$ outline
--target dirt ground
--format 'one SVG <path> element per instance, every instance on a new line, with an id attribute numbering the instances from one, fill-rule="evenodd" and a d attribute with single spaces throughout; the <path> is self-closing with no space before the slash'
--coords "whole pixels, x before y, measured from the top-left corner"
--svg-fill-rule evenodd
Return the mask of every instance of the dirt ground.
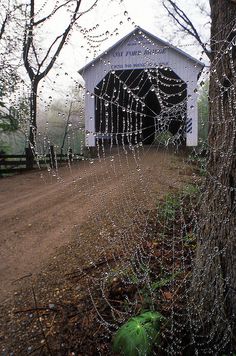
<path id="1" fill-rule="evenodd" d="M 183 164 L 183 159 L 166 152 L 158 152 L 154 149 L 152 150 L 139 152 L 140 156 L 135 160 L 133 154 L 127 155 L 114 155 L 104 160 L 81 161 L 71 167 L 67 166 L 51 172 L 39 171 L 3 179 L 0 182 L 0 193 L 1 197 L 0 208 L 0 302 L 14 291 L 14 281 L 37 273 L 45 262 L 56 254 L 58 248 L 72 241 L 80 226 L 93 216 L 99 216 L 102 210 L 112 211 L 113 215 L 122 214 L 125 205 L 130 203 L 133 193 L 135 199 L 142 200 L 142 188 L 146 189 L 144 195 L 148 200 L 147 193 L 161 195 L 174 188 L 178 188 L 181 183 L 189 178 L 189 167 Z M 131 203 L 134 207 L 135 200 Z"/>
<path id="2" fill-rule="evenodd" d="M 110 223 L 116 231 L 125 226 L 132 228 L 133 218 L 137 219 L 140 209 L 147 210 L 153 207 L 157 200 L 172 190 L 176 190 L 192 180 L 192 168 L 187 164 L 184 156 L 157 150 L 152 148 L 126 154 L 113 152 L 111 156 L 106 155 L 105 159 L 92 159 L 75 163 L 70 167 L 61 167 L 56 171 L 44 171 L 38 170 L 34 172 L 1 179 L 0 184 L 0 282 L 0 305 L 3 309 L 13 297 L 21 292 L 23 284 L 36 278 L 43 271 L 50 271 L 50 265 L 60 255 L 58 267 L 53 271 L 53 279 L 57 279 L 60 269 L 68 271 L 88 265 L 89 261 L 98 260 L 102 251 L 113 247 L 115 242 L 103 237 L 106 226 L 104 219 Z M 52 278 L 43 283 L 51 283 Z"/>

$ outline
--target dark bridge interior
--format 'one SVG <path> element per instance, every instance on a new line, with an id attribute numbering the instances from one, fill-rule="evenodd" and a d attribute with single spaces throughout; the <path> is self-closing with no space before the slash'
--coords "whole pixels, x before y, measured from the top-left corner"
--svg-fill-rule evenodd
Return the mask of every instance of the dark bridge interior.
<path id="1" fill-rule="evenodd" d="M 186 84 L 169 68 L 155 68 L 151 69 L 142 69 L 118 71 L 112 71 L 108 73 L 95 89 L 95 126 L 97 137 L 119 144 L 137 143 L 141 141 L 145 144 L 152 144 L 155 138 L 155 135 L 164 131 L 168 131 L 173 135 L 177 135 L 184 141 L 184 137 L 186 116 L 186 99 L 187 95 Z"/>

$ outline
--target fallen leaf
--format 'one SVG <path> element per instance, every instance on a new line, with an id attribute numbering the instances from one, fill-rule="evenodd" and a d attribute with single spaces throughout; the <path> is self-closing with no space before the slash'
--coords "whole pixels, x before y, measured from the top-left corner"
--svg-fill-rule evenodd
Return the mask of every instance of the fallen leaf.
<path id="1" fill-rule="evenodd" d="M 163 294 L 166 300 L 172 300 L 173 298 L 173 294 L 171 292 L 167 291 L 168 292 L 163 292 Z"/>

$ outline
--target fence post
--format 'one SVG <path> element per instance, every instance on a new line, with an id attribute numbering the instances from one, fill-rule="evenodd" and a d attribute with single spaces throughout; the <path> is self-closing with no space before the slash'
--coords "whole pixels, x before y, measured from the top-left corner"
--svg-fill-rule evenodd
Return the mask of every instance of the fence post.
<path id="1" fill-rule="evenodd" d="M 69 150 L 68 159 L 69 157 L 69 162 L 72 163 L 73 154 L 72 149 L 71 147 Z"/>
<path id="2" fill-rule="evenodd" d="M 1 170 L 1 163 L 4 162 L 4 158 L 1 156 L 4 155 L 5 152 L 2 150 L 0 152 L 0 179 L 2 177 Z"/>
<path id="3" fill-rule="evenodd" d="M 26 159 L 26 168 L 28 169 L 32 169 L 34 164 L 34 158 L 32 150 L 30 147 L 26 147 L 25 149 Z"/>
<path id="4" fill-rule="evenodd" d="M 50 147 L 50 167 L 52 168 L 56 168 L 56 161 L 55 156 L 54 147 L 52 144 Z"/>

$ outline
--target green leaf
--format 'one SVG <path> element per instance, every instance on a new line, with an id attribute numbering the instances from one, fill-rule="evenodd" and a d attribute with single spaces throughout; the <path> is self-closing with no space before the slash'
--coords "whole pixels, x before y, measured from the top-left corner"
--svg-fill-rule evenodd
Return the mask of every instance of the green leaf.
<path id="1" fill-rule="evenodd" d="M 176 277 L 180 274 L 180 272 L 176 272 L 174 273 L 169 276 L 165 278 L 163 278 L 158 281 L 151 284 L 151 288 L 153 292 L 154 291 L 160 288 L 164 287 L 170 283 L 170 282 L 174 281 Z"/>
<path id="2" fill-rule="evenodd" d="M 153 312 L 149 311 L 137 316 L 130 319 L 122 326 L 120 328 L 115 335 L 113 345 L 113 351 L 119 353 L 124 356 L 145 356 L 150 355 L 154 344 L 157 340 L 159 335 L 161 323 L 166 319 L 158 312 Z"/>

